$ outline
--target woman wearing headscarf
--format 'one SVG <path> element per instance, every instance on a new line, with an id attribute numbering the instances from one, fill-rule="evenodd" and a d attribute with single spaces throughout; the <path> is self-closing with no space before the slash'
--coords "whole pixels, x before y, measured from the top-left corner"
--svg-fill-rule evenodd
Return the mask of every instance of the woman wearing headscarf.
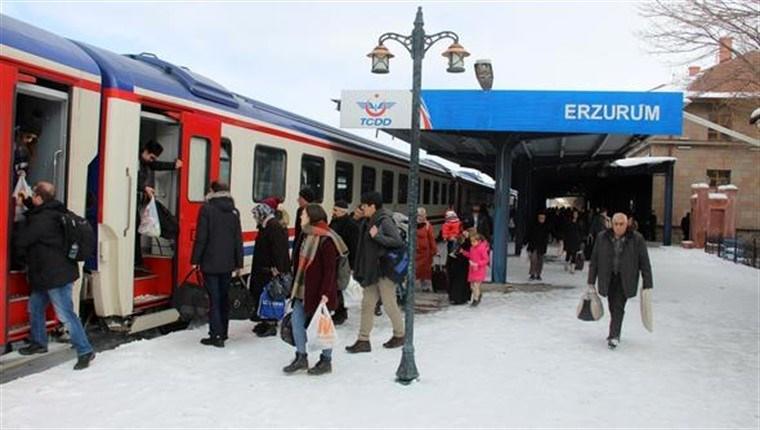
<path id="1" fill-rule="evenodd" d="M 427 220 L 427 213 L 425 208 L 419 206 L 417 214 L 417 232 L 416 267 L 416 281 L 423 291 L 432 291 L 432 272 L 433 258 L 437 252 L 437 247 L 432 225 Z"/>
<path id="2" fill-rule="evenodd" d="M 332 349 L 323 349 L 319 360 L 314 367 L 309 368 L 306 347 L 306 327 L 320 304 L 325 304 L 329 310 L 334 311 L 337 305 L 337 257 L 347 252 L 348 248 L 338 234 L 327 225 L 327 214 L 319 204 L 309 203 L 301 212 L 300 222 L 302 229 L 302 239 L 293 254 L 297 261 L 291 296 L 293 308 L 292 320 L 293 336 L 296 346 L 296 357 L 288 366 L 283 368 L 284 372 L 290 374 L 307 369 L 310 375 L 319 375 L 332 372 Z"/>
<path id="3" fill-rule="evenodd" d="M 288 235 L 287 231 L 276 217 L 276 209 L 280 202 L 276 197 L 269 197 L 254 206 L 252 213 L 258 227 L 258 234 L 254 247 L 250 281 L 250 287 L 254 302 L 254 309 L 258 309 L 259 299 L 265 285 L 269 283 L 275 273 L 287 273 L 290 269 L 288 250 Z M 277 320 L 262 320 L 255 314 L 252 319 L 259 322 L 252 330 L 260 337 L 273 336 L 277 334 Z"/>

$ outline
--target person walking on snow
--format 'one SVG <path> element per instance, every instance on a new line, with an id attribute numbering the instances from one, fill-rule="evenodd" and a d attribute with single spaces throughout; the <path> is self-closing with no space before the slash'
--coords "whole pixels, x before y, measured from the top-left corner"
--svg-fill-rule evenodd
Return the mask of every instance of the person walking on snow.
<path id="1" fill-rule="evenodd" d="M 480 303 L 482 295 L 480 288 L 482 283 L 485 279 L 490 262 L 490 248 L 486 239 L 482 234 L 478 233 L 476 228 L 473 227 L 466 232 L 469 237 L 471 245 L 470 250 L 462 250 L 460 253 L 469 259 L 468 281 L 471 287 L 471 306 L 475 307 Z"/>
<path id="2" fill-rule="evenodd" d="M 611 319 L 607 340 L 609 349 L 614 349 L 619 345 L 625 306 L 628 299 L 636 296 L 638 287 L 639 272 L 643 280 L 643 288 L 648 289 L 653 287 L 651 267 L 645 240 L 641 234 L 628 228 L 628 219 L 624 213 L 616 213 L 612 220 L 612 228 L 601 232 L 597 237 L 590 262 L 588 280 L 589 287 L 593 289 L 598 280 L 598 293 L 602 296 L 608 298 L 608 306 Z"/>

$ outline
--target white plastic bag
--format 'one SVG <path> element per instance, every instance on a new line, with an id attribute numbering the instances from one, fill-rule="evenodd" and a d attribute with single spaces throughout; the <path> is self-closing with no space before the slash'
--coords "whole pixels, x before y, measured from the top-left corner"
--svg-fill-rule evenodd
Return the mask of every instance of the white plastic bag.
<path id="1" fill-rule="evenodd" d="M 578 319 L 585 321 L 598 321 L 604 316 L 604 309 L 600 298 L 594 287 L 588 287 L 581 297 L 581 299 L 576 309 L 576 315 Z"/>
<path id="2" fill-rule="evenodd" d="M 343 292 L 344 300 L 346 305 L 352 305 L 361 303 L 363 298 L 363 292 L 362 288 L 358 282 L 352 277 L 351 278 L 347 287 Z"/>
<path id="3" fill-rule="evenodd" d="M 651 299 L 652 293 L 652 288 L 648 289 L 642 289 L 641 293 L 640 302 L 641 317 L 643 325 L 649 332 L 653 332 L 653 319 Z"/>
<path id="4" fill-rule="evenodd" d="M 31 197 L 33 192 L 31 188 L 28 184 L 25 178 L 25 175 L 20 175 L 15 186 L 12 196 L 15 201 L 19 195 L 23 195 L 25 197 Z M 27 211 L 26 207 L 16 205 L 15 208 L 14 222 L 19 222 L 25 219 L 24 213 Z"/>
<path id="5" fill-rule="evenodd" d="M 153 197 L 143 209 L 141 215 L 141 221 L 138 230 L 139 234 L 151 237 L 160 237 L 161 231 L 160 223 L 157 210 L 155 199 Z"/>
<path id="6" fill-rule="evenodd" d="M 311 351 L 316 351 L 333 348 L 337 341 L 337 334 L 329 311 L 326 304 L 320 304 L 317 309 L 307 329 L 307 348 Z"/>

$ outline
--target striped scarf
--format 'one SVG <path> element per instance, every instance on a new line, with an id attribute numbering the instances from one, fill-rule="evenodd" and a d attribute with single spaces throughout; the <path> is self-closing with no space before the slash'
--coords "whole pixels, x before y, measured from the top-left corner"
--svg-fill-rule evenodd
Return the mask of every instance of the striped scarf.
<path id="1" fill-rule="evenodd" d="M 326 222 L 320 222 L 314 225 L 308 225 L 303 228 L 302 233 L 304 237 L 301 243 L 296 274 L 293 283 L 292 298 L 303 298 L 305 275 L 308 268 L 313 262 L 320 246 L 322 237 L 329 237 L 334 243 L 339 254 L 345 254 L 349 250 L 339 235 L 329 227 Z"/>

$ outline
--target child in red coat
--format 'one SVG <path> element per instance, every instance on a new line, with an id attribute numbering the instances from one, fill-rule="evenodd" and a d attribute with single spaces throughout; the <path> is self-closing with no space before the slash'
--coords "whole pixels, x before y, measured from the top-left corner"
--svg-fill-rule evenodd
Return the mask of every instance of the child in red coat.
<path id="1" fill-rule="evenodd" d="M 442 227 L 442 235 L 447 244 L 448 253 L 453 257 L 459 248 L 458 241 L 462 233 L 462 224 L 457 215 L 454 211 L 450 210 L 445 213 L 445 221 Z"/>
<path id="2" fill-rule="evenodd" d="M 480 302 L 482 294 L 480 290 L 481 284 L 485 280 L 490 262 L 490 248 L 487 242 L 481 234 L 477 233 L 476 229 L 472 228 L 467 231 L 471 245 L 470 249 L 461 251 L 461 254 L 469 259 L 468 281 L 471 287 L 471 306 L 477 306 Z"/>

